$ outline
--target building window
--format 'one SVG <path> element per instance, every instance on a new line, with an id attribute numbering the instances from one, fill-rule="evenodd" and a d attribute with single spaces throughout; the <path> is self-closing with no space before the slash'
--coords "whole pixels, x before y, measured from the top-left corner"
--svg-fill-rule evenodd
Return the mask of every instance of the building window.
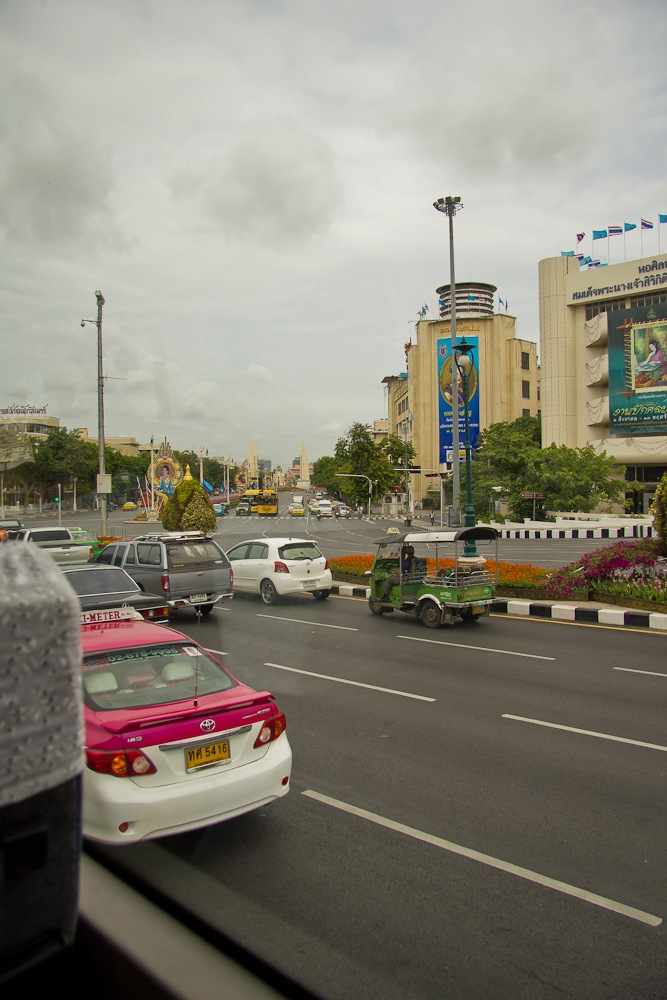
<path id="1" fill-rule="evenodd" d="M 523 409 L 522 412 L 522 417 L 529 417 L 531 416 L 530 411 L 529 409 Z"/>
<path id="2" fill-rule="evenodd" d="M 530 399 L 530 382 L 527 380 L 522 380 L 522 398 L 526 399 Z"/>
<path id="3" fill-rule="evenodd" d="M 521 368 L 524 370 L 529 370 L 530 364 L 529 366 L 530 357 L 529 352 L 521 351 Z"/>

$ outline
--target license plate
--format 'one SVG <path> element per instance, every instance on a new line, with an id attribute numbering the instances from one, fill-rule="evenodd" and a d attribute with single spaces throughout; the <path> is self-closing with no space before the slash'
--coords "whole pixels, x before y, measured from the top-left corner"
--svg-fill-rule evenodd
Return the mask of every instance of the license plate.
<path id="1" fill-rule="evenodd" d="M 185 754 L 187 771 L 191 771 L 203 767 L 229 760 L 230 758 L 230 747 L 228 739 L 220 742 L 186 749 Z"/>
<path id="2" fill-rule="evenodd" d="M 194 604 L 195 603 L 201 603 L 206 601 L 206 594 L 191 594 L 189 598 L 190 602 Z"/>
<path id="3" fill-rule="evenodd" d="M 317 581 L 313 581 L 309 580 L 310 581 L 304 581 L 303 584 L 303 588 L 306 589 L 315 589 L 318 585 Z"/>

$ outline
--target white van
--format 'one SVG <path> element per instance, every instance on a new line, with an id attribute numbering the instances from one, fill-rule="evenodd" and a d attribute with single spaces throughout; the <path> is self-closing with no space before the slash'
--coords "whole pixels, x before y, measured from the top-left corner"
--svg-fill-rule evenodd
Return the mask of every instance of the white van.
<path id="1" fill-rule="evenodd" d="M 293 494 L 292 497 L 292 504 L 304 506 L 304 499 L 303 495 L 299 494 Z"/>
<path id="2" fill-rule="evenodd" d="M 333 517 L 333 508 L 331 500 L 327 499 L 318 499 L 317 502 L 318 513 L 323 517 Z"/>

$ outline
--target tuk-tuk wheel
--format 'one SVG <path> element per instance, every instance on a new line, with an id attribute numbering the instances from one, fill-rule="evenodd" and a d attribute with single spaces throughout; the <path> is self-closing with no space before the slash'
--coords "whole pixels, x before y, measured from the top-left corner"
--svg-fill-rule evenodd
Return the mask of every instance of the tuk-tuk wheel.
<path id="1" fill-rule="evenodd" d="M 461 611 L 461 618 L 465 621 L 476 621 L 483 616 L 479 613 L 476 613 L 471 609 L 465 609 Z"/>
<path id="2" fill-rule="evenodd" d="M 380 602 L 373 599 L 374 598 L 369 598 L 369 608 L 371 612 L 376 615 L 381 615 L 386 613 L 393 612 L 394 609 L 392 607 L 388 607 L 384 605 Z"/>
<path id="3" fill-rule="evenodd" d="M 422 603 L 421 616 L 421 621 L 426 627 L 433 628 L 439 628 L 442 623 L 442 610 L 434 601 L 427 600 Z"/>

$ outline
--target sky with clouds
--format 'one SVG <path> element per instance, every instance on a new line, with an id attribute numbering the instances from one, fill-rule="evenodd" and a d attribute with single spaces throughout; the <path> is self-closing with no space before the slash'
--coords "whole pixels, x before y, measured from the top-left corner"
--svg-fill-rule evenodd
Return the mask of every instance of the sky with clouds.
<path id="1" fill-rule="evenodd" d="M 658 213 L 667 213 L 667 11 L 664 0 L 559 0 L 388 3 L 384 0 L 113 0 L 0 0 L 0 212 L 2 353 L 0 403 L 43 406 L 65 426 L 97 432 L 97 340 L 95 327 L 80 320 L 97 318 L 95 290 L 102 290 L 106 436 L 128 435 L 243 461 L 254 443 L 258 455 L 286 468 L 305 446 L 310 461 L 329 454 L 354 421 L 369 424 L 387 414 L 382 378 L 405 370 L 405 348 L 423 303 L 437 317 L 437 286 L 450 283 L 448 219 L 432 207 L 437 197 L 461 196 L 463 206 L 454 223 L 456 279 L 493 283 L 517 322 L 517 336 L 539 342 L 537 261 L 576 247 L 576 232 L 588 233 L 580 248 L 591 254 L 591 230 L 649 218 L 656 229 L 596 244 L 596 256 L 614 262 L 667 249 L 667 225 L 658 226 Z"/>

